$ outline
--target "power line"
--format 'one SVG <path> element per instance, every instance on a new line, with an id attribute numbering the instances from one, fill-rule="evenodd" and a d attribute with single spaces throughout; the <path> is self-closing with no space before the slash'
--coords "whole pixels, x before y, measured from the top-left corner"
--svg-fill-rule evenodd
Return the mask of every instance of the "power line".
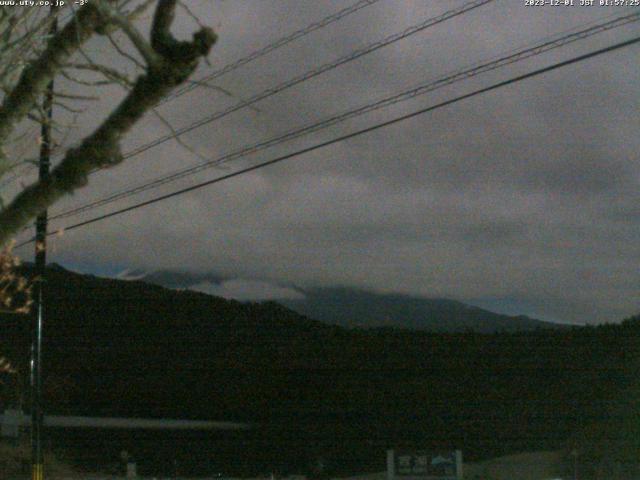
<path id="1" fill-rule="evenodd" d="M 123 159 L 129 159 L 157 146 L 207 124 L 211 123 L 250 106 L 256 103 L 341 66 L 403 39 L 491 2 L 496 0 L 474 0 L 457 8 L 447 11 L 439 16 L 433 17 L 411 27 L 354 51 L 332 62 L 326 63 L 268 89 L 262 91 L 245 100 L 236 103 L 225 109 L 216 112 L 189 125 L 173 131 L 169 134 L 159 137 L 124 154 Z M 91 174 L 101 170 L 96 168 Z"/>
<path id="2" fill-rule="evenodd" d="M 535 70 L 525 74 L 514 77 L 454 98 L 395 118 L 354 132 L 295 151 L 214 179 L 203 182 L 121 209 L 81 222 L 66 227 L 61 231 L 70 231 L 109 218 L 131 211 L 211 185 L 308 153 L 364 134 L 369 133 L 453 104 L 466 99 L 491 91 L 576 63 L 635 44 L 640 42 L 640 36 L 629 40 Z M 19 247 L 35 241 L 31 239 L 18 245 Z M 58 232 L 52 232 L 48 235 L 52 235 Z"/>
<path id="3" fill-rule="evenodd" d="M 183 95 L 201 86 L 205 83 L 220 77 L 228 73 L 286 45 L 315 31 L 325 27 L 345 17 L 369 6 L 373 5 L 382 0 L 359 0 L 358 2 L 308 25 L 259 49 L 252 52 L 246 56 L 224 66 L 189 85 L 180 88 L 168 95 L 157 104 L 159 106 Z M 20 174 L 16 174 L 11 178 L 6 180 L 0 184 L 0 188 L 5 186 L 11 183 L 20 177 Z M 36 167 L 29 166 L 23 174 L 27 174 Z M 75 15 L 71 12 L 62 20 L 67 20 Z"/>
<path id="4" fill-rule="evenodd" d="M 15 171 L 19 169 L 19 163 L 14 168 L 13 166 L 14 171 L 10 173 L 12 177 L 3 179 L 0 183 L 0 189 L 4 188 L 20 178 L 20 175 L 29 173 L 34 170 L 38 169 L 38 166 L 34 165 L 28 165 L 25 170 L 22 174 Z M 56 23 L 58 25 L 62 24 L 74 16 L 74 13 L 67 13 L 63 18 L 59 13 L 55 12 L 53 14 L 49 13 L 49 19 L 51 19 L 52 23 Z M 21 42 L 25 53 L 21 56 L 24 57 L 28 48 L 32 47 L 32 42 Z M 51 35 L 50 31 L 47 35 Z"/>
<path id="5" fill-rule="evenodd" d="M 197 80 L 196 83 L 185 86 L 176 90 L 163 99 L 158 105 L 161 105 L 185 94 L 200 86 L 202 84 L 211 81 L 228 73 L 257 59 L 292 42 L 341 19 L 344 17 L 376 3 L 381 0 L 362 0 L 352 5 L 294 32 L 287 36 L 281 38 L 272 43 L 214 71 L 204 77 Z"/>
<path id="6" fill-rule="evenodd" d="M 160 186 L 186 177 L 212 167 L 238 159 L 276 145 L 320 130 L 355 117 L 395 104 L 492 70 L 527 59 L 596 34 L 640 20 L 640 12 L 617 18 L 529 47 L 519 50 L 512 54 L 447 75 L 437 80 L 422 84 L 409 90 L 399 93 L 308 125 L 224 155 L 213 160 L 166 175 L 157 179 L 117 193 L 112 194 L 106 197 L 55 215 L 51 219 L 67 218 Z"/>
<path id="7" fill-rule="evenodd" d="M 302 74 L 256 94 L 248 99 L 236 103 L 225 109 L 216 112 L 189 125 L 173 131 L 169 134 L 159 137 L 124 154 L 123 160 L 131 158 L 170 140 L 225 117 L 230 114 L 248 107 L 256 103 L 318 76 L 403 39 L 491 2 L 496 0 L 474 0 L 457 8 L 448 11 L 438 16 L 430 18 L 418 24 L 354 51 L 332 62 L 326 63 Z M 94 169 L 90 174 L 100 171 L 100 169 Z"/>
<path id="8" fill-rule="evenodd" d="M 211 123 L 263 100 L 327 72 L 410 36 L 484 5 L 490 3 L 495 0 L 474 0 L 464 5 L 448 11 L 438 16 L 429 19 L 383 39 L 356 50 L 332 62 L 326 63 L 268 89 L 262 91 L 245 100 L 236 103 L 227 108 L 214 113 L 191 124 L 134 149 L 124 154 L 123 158 L 127 159 L 140 154 L 152 148 L 207 124 Z"/>

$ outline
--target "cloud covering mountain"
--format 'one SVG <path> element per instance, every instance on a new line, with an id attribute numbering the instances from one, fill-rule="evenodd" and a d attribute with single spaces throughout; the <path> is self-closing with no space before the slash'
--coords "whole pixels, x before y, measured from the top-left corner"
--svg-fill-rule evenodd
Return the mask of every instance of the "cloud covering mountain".
<path id="1" fill-rule="evenodd" d="M 365 328 L 387 327 L 440 332 L 462 332 L 468 330 L 483 332 L 510 331 L 525 331 L 540 328 L 561 328 L 558 324 L 540 321 L 522 315 L 516 316 L 504 315 L 454 300 L 413 297 L 399 294 L 386 294 L 347 288 L 323 288 L 303 289 L 290 286 L 284 286 L 264 280 L 238 279 L 225 279 L 213 274 L 190 274 L 186 272 L 157 271 L 144 276 L 136 276 L 136 280 L 176 289 L 187 289 L 225 298 L 248 302 L 275 301 L 307 317 L 334 325 Z"/>

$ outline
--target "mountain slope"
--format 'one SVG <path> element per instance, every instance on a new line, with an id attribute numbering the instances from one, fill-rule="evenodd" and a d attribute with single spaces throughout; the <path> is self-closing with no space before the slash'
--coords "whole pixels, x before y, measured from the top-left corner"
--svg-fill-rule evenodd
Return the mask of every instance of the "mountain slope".
<path id="1" fill-rule="evenodd" d="M 44 394 L 48 414 L 193 418 L 257 422 L 260 428 L 252 439 L 234 439 L 229 451 L 219 438 L 165 435 L 161 449 L 152 438 L 125 434 L 117 438 L 139 458 L 153 458 L 153 465 L 182 454 L 185 462 L 193 463 L 194 443 L 201 447 L 197 455 L 228 459 L 229 465 L 249 458 L 259 468 L 259 458 L 278 459 L 294 464 L 321 449 L 345 469 L 377 459 L 384 462 L 384 449 L 394 445 L 413 445 L 436 449 L 462 445 L 469 456 L 484 457 L 524 450 L 559 448 L 581 418 L 592 418 L 599 410 L 587 406 L 596 401 L 604 402 L 636 377 L 637 364 L 631 361 L 638 349 L 639 326 L 630 321 L 622 325 L 486 335 L 474 333 L 429 333 L 390 328 L 352 330 L 308 319 L 276 303 L 240 303 L 196 292 L 172 290 L 142 282 L 98 278 L 51 267 L 47 277 L 47 301 L 44 332 Z M 28 378 L 29 320 L 25 317 L 0 314 L 0 356 L 7 356 L 24 378 Z M 16 375 L 0 374 L 0 402 L 10 403 Z M 93 432 L 77 439 L 81 451 L 100 446 Z M 124 447 L 117 442 L 111 446 L 115 456 Z M 106 432 L 104 438 L 114 438 L 114 432 Z"/>
<path id="2" fill-rule="evenodd" d="M 279 298 L 275 300 L 279 303 L 302 315 L 330 324 L 353 328 L 393 327 L 434 332 L 460 332 L 471 330 L 483 333 L 529 331 L 541 328 L 563 328 L 563 325 L 538 320 L 523 316 L 511 316 L 499 314 L 454 300 L 426 298 L 395 294 L 383 294 L 351 288 L 309 288 L 311 289 L 296 289 L 301 293 L 300 298 Z M 221 284 L 225 279 L 221 276 L 214 274 L 200 274 L 165 270 L 153 272 L 139 278 L 142 281 L 170 288 L 187 288 L 206 282 L 213 284 Z"/>
<path id="3" fill-rule="evenodd" d="M 394 294 L 381 294 L 346 288 L 321 288 L 305 291 L 305 299 L 286 299 L 279 301 L 292 310 L 315 319 L 348 327 L 378 327 L 383 326 L 437 332 L 461 332 L 469 330 L 485 333 L 501 331 L 509 332 L 534 330 L 538 328 L 560 328 L 560 325 L 537 320 L 524 316 L 509 316 L 496 313 L 449 299 L 433 299 Z"/>

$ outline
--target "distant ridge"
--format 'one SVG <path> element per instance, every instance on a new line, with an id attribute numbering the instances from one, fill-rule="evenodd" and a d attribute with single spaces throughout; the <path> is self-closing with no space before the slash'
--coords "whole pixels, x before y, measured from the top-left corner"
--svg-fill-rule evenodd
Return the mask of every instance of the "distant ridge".
<path id="1" fill-rule="evenodd" d="M 383 294 L 348 288 L 319 288 L 305 291 L 305 299 L 288 299 L 280 301 L 287 307 L 299 313 L 314 319 L 347 327 L 391 327 L 436 332 L 462 332 L 470 330 L 482 333 L 528 331 L 544 328 L 563 328 L 563 325 L 533 319 L 523 315 L 511 316 L 500 314 L 454 300 L 438 298 L 433 299 L 397 294 Z"/>
<path id="2" fill-rule="evenodd" d="M 274 299 L 275 301 L 302 315 L 329 324 L 352 328 L 365 328 L 390 327 L 435 332 L 462 332 L 471 330 L 481 333 L 531 331 L 542 328 L 566 328 L 565 325 L 542 321 L 522 315 L 512 316 L 500 314 L 454 300 L 439 298 L 427 298 L 398 294 L 385 294 L 345 287 L 298 289 L 305 296 L 301 298 Z M 160 270 L 141 276 L 138 280 L 168 288 L 178 289 L 189 288 L 204 282 L 219 284 L 227 279 L 220 275 L 214 274 L 192 273 L 181 271 Z"/>

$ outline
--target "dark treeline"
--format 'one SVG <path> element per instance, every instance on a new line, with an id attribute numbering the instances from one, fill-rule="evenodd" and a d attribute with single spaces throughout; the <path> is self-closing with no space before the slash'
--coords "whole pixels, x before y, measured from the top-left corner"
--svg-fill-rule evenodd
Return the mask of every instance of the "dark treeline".
<path id="1" fill-rule="evenodd" d="M 632 425 L 625 418 L 638 413 L 628 399 L 636 386 L 640 351 L 640 317 L 619 324 L 517 333 L 429 333 L 390 329 L 350 330 L 307 319 L 275 303 L 244 304 L 188 291 L 175 291 L 141 283 L 95 278 L 53 268 L 48 275 L 48 297 L 44 347 L 46 412 L 59 414 L 188 418 L 251 421 L 257 428 L 247 433 L 48 432 L 49 443 L 87 468 L 105 469 L 124 447 L 139 459 L 141 471 L 155 474 L 223 472 L 233 474 L 301 471 L 320 456 L 337 473 L 384 469 L 384 450 L 389 447 L 461 448 L 469 461 L 527 450 L 579 448 L 585 455 L 596 438 L 608 438 L 607 428 Z M 28 360 L 28 319 L 6 315 L 1 317 L 1 351 L 18 367 L 19 375 L 5 375 L 1 389 L 3 406 L 28 401 L 24 382 Z M 607 442 L 622 450 L 633 448 L 626 434 Z"/>

